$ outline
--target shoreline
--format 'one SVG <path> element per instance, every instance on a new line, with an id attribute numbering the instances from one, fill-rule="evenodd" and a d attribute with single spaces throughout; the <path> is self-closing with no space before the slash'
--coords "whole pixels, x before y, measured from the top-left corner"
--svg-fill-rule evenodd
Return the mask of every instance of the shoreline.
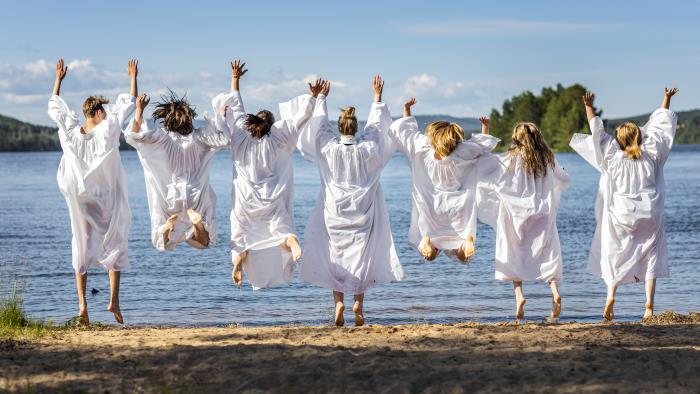
<path id="1" fill-rule="evenodd" d="M 0 390 L 20 391 L 151 392 L 251 391 L 298 392 L 532 391 L 653 391 L 696 392 L 700 384 L 700 313 L 685 315 L 664 312 L 651 322 L 527 324 L 497 323 L 410 324 L 405 325 L 352 327 L 309 326 L 165 328 L 105 327 L 70 329 L 36 338 L 0 339 Z"/>

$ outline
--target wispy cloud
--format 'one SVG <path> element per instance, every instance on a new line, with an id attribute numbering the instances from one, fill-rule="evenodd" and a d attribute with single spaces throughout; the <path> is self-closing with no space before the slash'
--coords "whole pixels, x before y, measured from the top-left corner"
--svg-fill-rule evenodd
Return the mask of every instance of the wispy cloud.
<path id="1" fill-rule="evenodd" d="M 393 21 L 389 23 L 401 33 L 410 35 L 444 37 L 471 37 L 498 36 L 496 37 L 527 35 L 538 35 L 558 33 L 568 33 L 606 29 L 611 29 L 613 25 L 601 23 L 524 20 L 510 19 L 468 20 L 460 20 L 413 22 L 403 22 Z"/>

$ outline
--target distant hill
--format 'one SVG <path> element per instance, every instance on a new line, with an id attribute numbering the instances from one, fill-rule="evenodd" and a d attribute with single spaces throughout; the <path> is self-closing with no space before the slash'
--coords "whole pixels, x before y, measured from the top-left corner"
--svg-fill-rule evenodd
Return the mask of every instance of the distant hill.
<path id="1" fill-rule="evenodd" d="M 0 114 L 0 151 L 56 151 L 60 149 L 56 128 L 35 125 L 17 120 Z M 679 144 L 700 144 L 700 109 L 677 112 L 679 125 L 675 141 Z M 445 120 L 457 123 L 464 129 L 466 133 L 477 132 L 481 129 L 478 119 L 469 117 L 463 118 L 444 115 L 417 115 L 416 119 L 421 129 L 431 122 L 438 120 Z M 612 131 L 618 125 L 625 121 L 631 121 L 641 125 L 646 122 L 650 114 L 646 114 L 631 117 L 606 120 L 608 131 Z M 120 148 L 124 150 L 133 149 L 122 139 Z M 364 128 L 364 122 L 360 123 L 360 129 Z M 201 121 L 197 121 L 197 125 L 201 125 Z"/>

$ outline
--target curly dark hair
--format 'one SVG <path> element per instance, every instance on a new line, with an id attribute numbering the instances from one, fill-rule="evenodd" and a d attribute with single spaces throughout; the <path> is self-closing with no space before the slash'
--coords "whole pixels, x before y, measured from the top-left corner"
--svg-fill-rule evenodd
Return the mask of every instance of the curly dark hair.
<path id="1" fill-rule="evenodd" d="M 249 131 L 252 136 L 259 139 L 262 138 L 269 133 L 271 128 L 275 121 L 274 115 L 270 111 L 266 110 L 260 110 L 256 115 L 248 114 L 245 120 L 244 124 L 245 128 Z"/>
<path id="2" fill-rule="evenodd" d="M 188 102 L 185 94 L 181 97 L 177 96 L 173 91 L 169 90 L 169 95 L 165 95 L 161 96 L 161 101 L 156 104 L 155 109 L 152 114 L 153 120 L 162 120 L 164 128 L 171 132 L 176 132 L 182 135 L 188 135 L 192 133 L 194 129 L 193 122 L 197 114 L 195 110 Z"/>

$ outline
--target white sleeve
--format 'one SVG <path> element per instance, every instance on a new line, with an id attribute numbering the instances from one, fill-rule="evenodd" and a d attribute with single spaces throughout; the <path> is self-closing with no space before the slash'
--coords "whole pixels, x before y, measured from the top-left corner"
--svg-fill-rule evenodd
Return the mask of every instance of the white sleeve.
<path id="1" fill-rule="evenodd" d="M 151 126 L 144 118 L 140 126 L 140 130 L 137 132 L 132 131 L 132 126 L 135 120 L 131 121 L 128 126 L 123 132 L 126 142 L 134 148 L 138 149 L 140 144 L 152 144 L 158 142 L 161 138 L 165 137 L 164 132 L 152 122 Z"/>
<path id="2" fill-rule="evenodd" d="M 396 150 L 396 145 L 388 133 L 392 123 L 392 119 L 387 105 L 382 102 L 373 102 L 362 136 L 362 140 L 375 142 L 381 159 L 381 166 L 385 165 L 391 158 Z"/>
<path id="3" fill-rule="evenodd" d="M 555 164 L 553 169 L 553 173 L 555 184 L 555 188 L 562 192 L 568 188 L 570 184 L 571 180 L 570 176 L 560 164 L 555 160 Z"/>
<path id="4" fill-rule="evenodd" d="M 281 118 L 287 126 L 286 131 L 290 134 L 286 136 L 293 147 L 296 144 L 300 133 L 304 128 L 311 117 L 315 108 L 316 99 L 308 94 L 304 94 L 286 102 L 279 104 L 279 110 Z"/>
<path id="5" fill-rule="evenodd" d="M 218 113 L 219 108 L 224 107 L 228 107 L 225 117 L 225 120 L 229 129 L 229 133 L 233 133 L 236 123 L 241 119 L 245 118 L 246 114 L 239 90 L 234 92 L 222 93 L 216 96 L 212 100 L 212 106 L 215 113 Z"/>
<path id="6" fill-rule="evenodd" d="M 53 94 L 48 103 L 48 113 L 51 119 L 57 124 L 59 131 L 59 136 L 65 139 L 70 139 L 75 128 L 79 127 L 79 121 L 77 115 L 69 109 L 64 100 L 59 96 Z"/>
<path id="7" fill-rule="evenodd" d="M 591 131 L 591 135 L 576 133 L 573 135 L 569 145 L 590 164 L 599 172 L 603 172 L 607 167 L 607 159 L 617 150 L 619 150 L 619 146 L 614 140 L 612 136 L 605 132 L 603 123 L 601 118 L 597 116 L 589 120 L 589 126 Z"/>
<path id="8" fill-rule="evenodd" d="M 456 154 L 461 158 L 467 160 L 472 160 L 492 151 L 497 146 L 500 141 L 500 139 L 491 135 L 479 133 L 474 133 L 469 140 L 466 141 L 459 144 L 454 154 Z"/>
<path id="9" fill-rule="evenodd" d="M 209 118 L 205 116 L 205 125 L 202 127 L 194 131 L 195 133 L 194 137 L 203 145 L 210 149 L 216 149 L 214 150 L 229 148 L 231 140 L 229 128 L 224 117 L 218 114 L 213 118 Z"/>
<path id="10" fill-rule="evenodd" d="M 392 123 L 389 129 L 389 134 L 394 142 L 396 147 L 404 153 L 410 162 L 416 151 L 419 145 L 419 141 L 422 135 L 418 127 L 415 117 L 410 116 L 398 119 Z"/>
<path id="11" fill-rule="evenodd" d="M 103 105 L 107 118 L 110 123 L 110 136 L 118 136 L 125 129 L 128 118 L 132 115 L 136 107 L 135 103 L 136 97 L 126 94 L 120 94 L 114 104 L 107 104 Z"/>
<path id="12" fill-rule="evenodd" d="M 304 158 L 312 162 L 316 162 L 320 153 L 322 147 L 334 138 L 331 126 L 328 117 L 326 97 L 320 94 L 316 100 L 313 112 L 310 120 L 299 134 L 297 142 L 297 147 Z"/>
<path id="13" fill-rule="evenodd" d="M 649 121 L 641 128 L 642 134 L 644 138 L 643 144 L 646 151 L 656 158 L 657 162 L 663 166 L 671 150 L 677 127 L 677 115 L 669 109 L 659 108 L 651 114 Z"/>

